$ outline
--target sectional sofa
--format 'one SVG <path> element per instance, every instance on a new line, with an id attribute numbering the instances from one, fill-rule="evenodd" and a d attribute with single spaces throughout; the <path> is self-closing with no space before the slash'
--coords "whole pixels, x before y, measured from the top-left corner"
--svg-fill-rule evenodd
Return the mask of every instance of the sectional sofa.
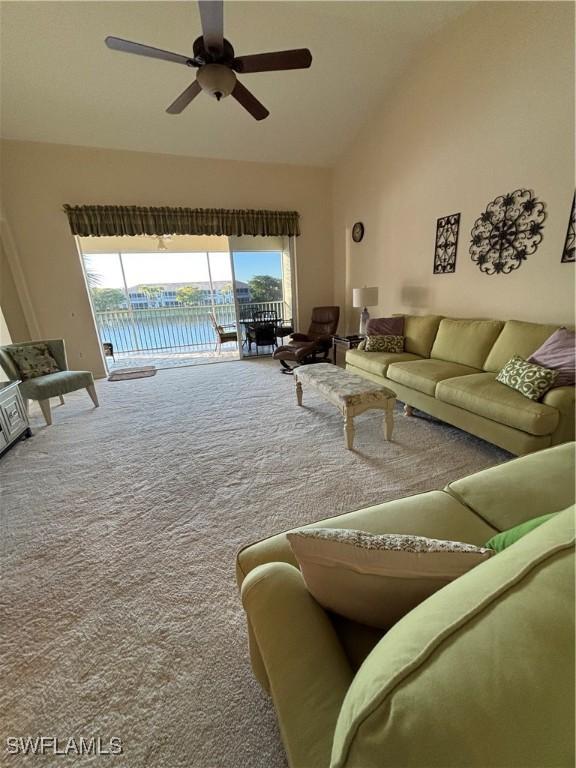
<path id="1" fill-rule="evenodd" d="M 450 483 L 447 488 L 393 501 L 320 521 L 315 526 L 357 529 L 373 533 L 405 533 L 483 545 L 494 534 L 546 513 L 559 513 L 509 547 L 446 586 L 413 609 L 385 633 L 325 611 L 310 595 L 284 533 L 245 547 L 237 557 L 237 578 L 247 616 L 253 672 L 273 699 L 290 768 L 573 768 L 574 762 L 574 446 L 573 442 L 528 455 Z"/>
<path id="2" fill-rule="evenodd" d="M 496 381 L 497 372 L 516 354 L 528 359 L 559 326 L 516 321 L 461 319 L 444 318 L 436 315 L 420 316 L 405 315 L 405 351 L 401 353 L 367 352 L 361 348 L 347 351 L 346 370 L 387 386 L 395 392 L 401 401 L 499 446 L 517 455 L 525 454 L 574 439 L 575 387 L 560 387 L 550 390 L 541 401 L 533 401 L 516 391 Z"/>

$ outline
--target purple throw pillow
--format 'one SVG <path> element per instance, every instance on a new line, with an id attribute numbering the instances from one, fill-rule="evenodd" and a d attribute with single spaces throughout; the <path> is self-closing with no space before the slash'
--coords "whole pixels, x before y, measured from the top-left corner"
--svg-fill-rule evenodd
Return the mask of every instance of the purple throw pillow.
<path id="1" fill-rule="evenodd" d="M 404 336 L 404 316 L 396 316 L 398 317 L 380 318 L 373 318 L 368 320 L 367 327 L 367 335 L 371 336 L 375 335 L 390 336 Z"/>
<path id="2" fill-rule="evenodd" d="M 529 357 L 528 361 L 559 372 L 553 388 L 575 385 L 576 356 L 575 347 L 576 337 L 574 332 L 565 328 L 561 328 L 556 331 Z"/>

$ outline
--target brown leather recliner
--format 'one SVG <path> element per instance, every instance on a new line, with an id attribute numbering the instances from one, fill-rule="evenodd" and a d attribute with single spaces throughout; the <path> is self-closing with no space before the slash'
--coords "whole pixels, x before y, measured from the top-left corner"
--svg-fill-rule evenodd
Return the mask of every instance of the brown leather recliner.
<path id="1" fill-rule="evenodd" d="M 319 355 L 327 356 L 331 345 L 331 338 L 336 332 L 338 326 L 340 309 L 338 306 L 313 307 L 311 321 L 307 334 L 295 333 L 291 335 L 289 343 L 276 349 L 272 357 L 279 360 L 285 373 L 291 373 L 294 367 L 316 361 Z M 295 362 L 294 366 L 289 366 L 288 361 Z"/>

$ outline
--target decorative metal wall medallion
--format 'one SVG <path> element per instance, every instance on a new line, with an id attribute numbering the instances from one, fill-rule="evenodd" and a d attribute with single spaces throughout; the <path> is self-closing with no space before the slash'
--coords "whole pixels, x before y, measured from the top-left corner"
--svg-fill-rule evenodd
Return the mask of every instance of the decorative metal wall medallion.
<path id="1" fill-rule="evenodd" d="M 437 219 L 436 237 L 433 274 L 455 273 L 458 238 L 460 219 L 460 213 L 456 213 L 442 218 Z"/>
<path id="2" fill-rule="evenodd" d="M 575 208 L 576 200 L 576 194 L 573 198 L 571 212 L 561 262 L 576 262 L 576 212 Z"/>
<path id="3" fill-rule="evenodd" d="M 507 274 L 518 268 L 530 255 L 534 254 L 542 240 L 543 223 L 546 217 L 545 204 L 537 200 L 532 191 L 520 189 L 511 193 L 498 197 L 487 206 L 486 210 L 476 221 L 472 230 L 470 251 L 471 257 L 481 271 L 487 274 Z"/>

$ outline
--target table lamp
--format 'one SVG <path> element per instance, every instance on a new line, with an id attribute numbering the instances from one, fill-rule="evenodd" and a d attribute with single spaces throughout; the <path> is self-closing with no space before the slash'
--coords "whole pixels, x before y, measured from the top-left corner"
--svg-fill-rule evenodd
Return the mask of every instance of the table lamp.
<path id="1" fill-rule="evenodd" d="M 353 307 L 358 308 L 363 308 L 360 317 L 359 335 L 366 335 L 366 324 L 370 317 L 367 308 L 368 306 L 372 307 L 378 304 L 378 287 L 364 287 L 362 288 L 353 288 Z"/>

